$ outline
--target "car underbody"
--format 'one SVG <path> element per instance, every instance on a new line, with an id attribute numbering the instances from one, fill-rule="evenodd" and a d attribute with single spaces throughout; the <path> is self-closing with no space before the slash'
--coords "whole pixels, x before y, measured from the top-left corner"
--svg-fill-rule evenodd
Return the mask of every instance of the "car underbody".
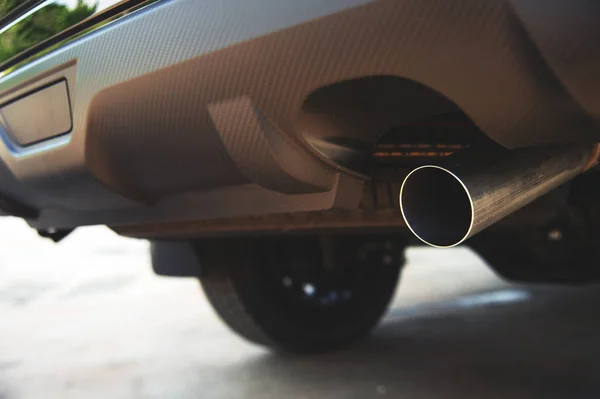
<path id="1" fill-rule="evenodd" d="M 77 227 L 102 223 L 122 235 L 153 240 L 153 268 L 161 275 L 199 277 L 214 308 L 233 329 L 254 342 L 294 351 L 318 351 L 354 340 L 370 329 L 382 314 L 399 277 L 405 246 L 424 242 L 446 248 L 466 241 L 499 275 L 516 282 L 583 284 L 600 280 L 598 254 L 600 187 L 597 163 L 600 134 L 600 5 L 592 1 L 541 0 L 449 1 L 427 0 L 317 0 L 295 1 L 253 0 L 251 6 L 240 0 L 121 1 L 109 16 L 101 14 L 70 37 L 65 34 L 5 62 L 0 83 L 1 134 L 0 153 L 0 208 L 4 214 L 21 217 L 43 235 L 58 241 Z M 439 180 L 430 169 L 418 184 L 408 183 L 423 166 L 443 171 Z M 301 326 L 324 325 L 318 334 Z M 447 238 L 457 225 L 457 237 Z"/>

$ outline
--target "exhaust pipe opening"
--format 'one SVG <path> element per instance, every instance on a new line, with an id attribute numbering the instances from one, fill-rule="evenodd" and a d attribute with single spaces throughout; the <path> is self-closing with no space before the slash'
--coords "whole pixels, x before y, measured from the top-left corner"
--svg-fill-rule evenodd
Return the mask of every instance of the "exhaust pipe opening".
<path id="1" fill-rule="evenodd" d="M 408 227 L 421 241 L 434 247 L 445 248 L 456 246 L 472 236 L 594 166 L 600 157 L 600 144 L 565 145 L 508 150 L 479 147 L 464 150 L 446 159 L 444 166 L 428 165 L 416 169 L 407 175 L 401 187 L 399 201 L 402 214 Z"/>
<path id="2" fill-rule="evenodd" d="M 468 190 L 459 178 L 447 169 L 438 166 L 428 165 L 416 169 L 407 176 L 400 190 L 400 205 L 402 214 L 409 228 L 415 236 L 425 243 L 435 247 L 446 248 L 458 245 L 468 237 L 473 224 L 473 206 Z"/>

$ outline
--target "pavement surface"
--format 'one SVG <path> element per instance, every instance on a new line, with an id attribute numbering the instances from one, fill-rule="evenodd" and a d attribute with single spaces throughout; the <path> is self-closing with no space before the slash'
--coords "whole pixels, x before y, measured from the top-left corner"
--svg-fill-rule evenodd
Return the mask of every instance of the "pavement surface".
<path id="1" fill-rule="evenodd" d="M 477 256 L 465 248 L 442 251 L 422 248 L 408 250 L 409 262 L 391 310 L 369 340 L 340 352 L 316 357 L 276 355 L 238 339 L 223 326 L 207 304 L 196 280 L 155 277 L 150 270 L 146 242 L 121 238 L 103 228 L 81 229 L 58 245 L 42 239 L 18 220 L 2 219 L 0 231 L 0 399 L 139 398 L 267 399 L 352 398 L 600 398 L 600 287 L 571 288 L 533 287 L 506 284 L 495 277 Z"/>

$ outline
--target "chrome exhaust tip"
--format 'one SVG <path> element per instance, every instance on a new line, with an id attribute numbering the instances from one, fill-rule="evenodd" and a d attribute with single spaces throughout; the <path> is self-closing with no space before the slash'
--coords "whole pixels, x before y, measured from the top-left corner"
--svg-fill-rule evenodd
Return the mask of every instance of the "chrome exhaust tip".
<path id="1" fill-rule="evenodd" d="M 399 201 L 402 215 L 410 231 L 423 242 L 433 247 L 448 248 L 461 244 L 470 237 L 552 190 L 567 182 L 596 164 L 600 153 L 599 144 L 587 144 L 528 148 L 510 151 L 470 148 L 448 158 L 444 166 L 426 165 L 415 169 L 407 175 L 400 188 Z"/>
<path id="2" fill-rule="evenodd" d="M 400 190 L 400 206 L 403 218 L 411 232 L 422 241 L 431 246 L 441 248 L 448 248 L 458 245 L 468 238 L 473 227 L 474 211 L 472 199 L 468 189 L 459 177 L 446 168 L 432 165 L 426 165 L 413 170 L 405 179 Z"/>

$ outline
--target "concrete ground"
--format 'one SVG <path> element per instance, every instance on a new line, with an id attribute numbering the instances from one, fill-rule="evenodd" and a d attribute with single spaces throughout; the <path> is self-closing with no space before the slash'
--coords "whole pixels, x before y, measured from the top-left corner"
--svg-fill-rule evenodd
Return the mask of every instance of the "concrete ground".
<path id="1" fill-rule="evenodd" d="M 467 249 L 446 250 L 409 249 L 409 264 L 391 310 L 371 339 L 345 351 L 318 357 L 292 357 L 272 354 L 237 338 L 220 323 L 205 301 L 196 281 L 154 277 L 150 270 L 146 243 L 118 237 L 107 230 L 98 228 L 82 229 L 58 245 L 41 239 L 18 220 L 1 219 L 0 234 L 0 399 L 137 398 L 275 399 L 342 398 L 600 398 L 600 288 L 592 287 L 578 289 L 516 286 L 502 283 Z"/>

